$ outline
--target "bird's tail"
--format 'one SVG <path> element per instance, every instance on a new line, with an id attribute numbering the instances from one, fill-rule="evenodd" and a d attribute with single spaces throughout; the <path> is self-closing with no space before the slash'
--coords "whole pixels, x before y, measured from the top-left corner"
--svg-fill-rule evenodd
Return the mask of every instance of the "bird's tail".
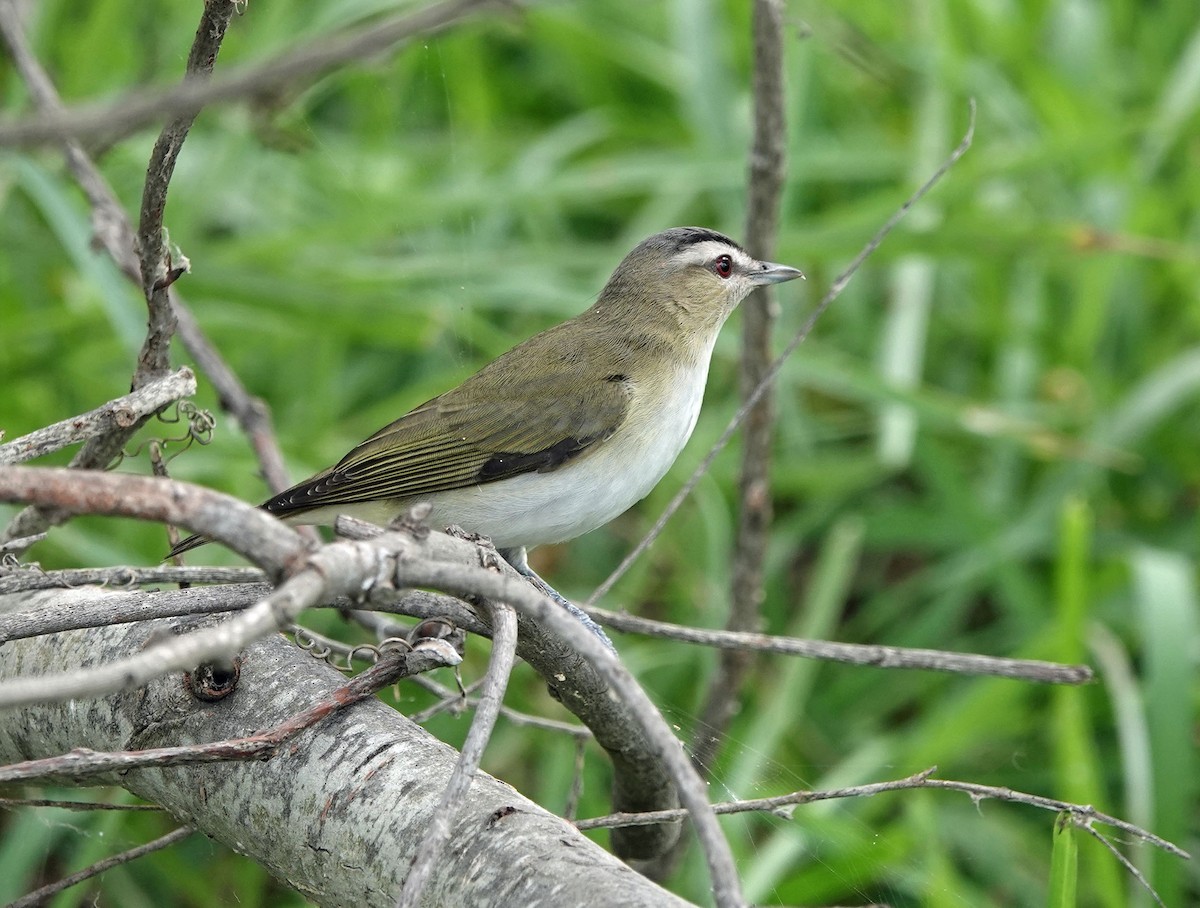
<path id="1" fill-rule="evenodd" d="M 187 537 L 172 547 L 163 560 L 165 561 L 206 544 L 212 541 L 209 537 L 199 534 L 194 534 Z"/>

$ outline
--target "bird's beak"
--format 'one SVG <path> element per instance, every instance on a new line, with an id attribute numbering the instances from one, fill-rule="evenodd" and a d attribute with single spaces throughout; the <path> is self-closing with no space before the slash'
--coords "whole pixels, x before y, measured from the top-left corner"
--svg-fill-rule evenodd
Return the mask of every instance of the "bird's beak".
<path id="1" fill-rule="evenodd" d="M 758 270 L 752 271 L 750 275 L 752 282 L 756 285 L 762 285 L 775 284 L 805 277 L 801 270 L 785 265 L 767 262 L 758 262 Z"/>

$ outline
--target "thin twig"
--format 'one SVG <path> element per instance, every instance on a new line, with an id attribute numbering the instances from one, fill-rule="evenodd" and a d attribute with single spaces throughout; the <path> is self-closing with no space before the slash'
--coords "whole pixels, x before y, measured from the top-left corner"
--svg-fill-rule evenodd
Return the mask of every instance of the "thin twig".
<path id="1" fill-rule="evenodd" d="M 179 827 L 171 832 L 147 843 L 97 862 L 84 869 L 41 887 L 10 903 L 6 908 L 32 908 L 45 904 L 54 896 L 73 886 L 99 875 L 112 867 L 128 863 L 153 852 L 164 849 L 190 836 L 194 831 L 188 827 Z"/>
<path id="2" fill-rule="evenodd" d="M 413 12 L 407 12 L 350 32 L 326 36 L 259 65 L 245 67 L 209 82 L 189 82 L 164 90 L 133 92 L 112 103 L 94 103 L 67 110 L 43 112 L 26 120 L 0 124 L 0 146 L 31 146 L 60 141 L 65 138 L 110 143 L 162 118 L 192 114 L 209 104 L 255 96 L 275 88 L 309 82 L 340 64 L 369 59 L 414 37 L 434 33 L 489 4 L 492 0 L 447 0 Z"/>
<path id="3" fill-rule="evenodd" d="M 0 798 L 0 808 L 12 809 L 28 807 L 37 808 L 51 808 L 82 812 L 99 811 L 153 812 L 162 812 L 163 808 L 153 804 L 118 804 L 99 802 L 27 798 Z"/>
<path id="4" fill-rule="evenodd" d="M 27 565 L 7 573 L 0 567 L 0 595 L 32 590 L 96 586 L 116 590 L 159 584 L 234 584 L 266 581 L 266 575 L 261 569 L 248 567 L 181 566 L 164 565 L 154 567 L 122 566 L 45 571 L 35 570 Z"/>
<path id="5" fill-rule="evenodd" d="M 1165 904 L 1156 891 L 1139 869 L 1109 841 L 1108 837 L 1105 836 L 1089 822 L 1076 822 L 1075 825 L 1097 839 L 1149 894 L 1160 908 L 1166 908 Z"/>
<path id="6" fill-rule="evenodd" d="M 774 260 L 778 218 L 786 168 L 786 123 L 783 68 L 783 6 L 781 0 L 755 0 L 753 8 L 754 132 L 749 161 L 746 243 L 751 254 L 761 260 Z M 725 626 L 728 631 L 757 631 L 761 623 L 760 611 L 764 596 L 764 566 L 772 516 L 770 474 L 774 416 L 772 385 L 768 384 L 747 414 L 743 427 L 742 457 L 738 486 L 738 522 L 731 576 L 731 603 Z M 737 709 L 743 684 L 752 664 L 753 652 L 745 649 L 722 650 L 699 712 L 701 733 L 692 742 L 692 759 L 703 774 L 710 765 Z M 777 308 L 771 287 L 760 287 L 743 303 L 739 381 L 744 400 L 753 395 L 770 369 L 772 332 Z"/>
<path id="7" fill-rule="evenodd" d="M 844 643 L 751 633 L 701 629 L 592 608 L 587 611 L 600 624 L 617 630 L 719 648 L 784 654 L 850 664 L 889 668 L 929 670 L 971 675 L 988 675 L 1042 683 L 1081 684 L 1090 682 L 1095 675 L 1086 665 L 1067 665 L 1037 660 L 1018 659 L 927 649 Z"/>
<path id="8" fill-rule="evenodd" d="M 250 394 L 237 375 L 224 360 L 202 329 L 181 295 L 172 286 L 168 290 L 172 307 L 175 314 L 177 335 L 180 342 L 216 391 L 221 408 L 232 415 L 247 437 L 255 453 L 263 476 L 272 492 L 279 492 L 291 484 L 275 433 L 269 408 L 261 399 Z M 305 527 L 303 532 L 313 539 L 318 538 L 313 529 Z"/>
<path id="9" fill-rule="evenodd" d="M 139 389 L 109 402 L 89 412 L 50 425 L 0 446 L 0 464 L 15 464 L 45 455 L 95 435 L 127 428 L 175 401 L 195 394 L 196 380 L 191 370 L 185 367 L 147 384 Z"/>
<path id="10" fill-rule="evenodd" d="M 966 793 L 975 801 L 992 799 L 1021 804 L 1055 812 L 1068 812 L 1084 829 L 1094 822 L 1118 829 L 1176 857 L 1190 860 L 1190 855 L 1180 847 L 1131 823 L 1095 810 L 1089 805 L 1080 805 L 1005 788 L 959 781 L 930 778 L 938 768 L 935 766 L 901 779 L 830 790 L 798 791 L 775 797 L 724 802 L 712 805 L 717 815 L 747 812 L 778 812 L 791 807 L 820 801 L 870 796 L 889 791 L 920 789 L 939 789 Z M 619 814 L 578 821 L 574 825 L 581 830 L 612 827 L 630 824 L 648 824 L 659 823 L 682 816 L 683 810 L 675 809 L 642 814 Z"/>
<path id="11" fill-rule="evenodd" d="M 587 741 L 593 738 L 592 732 L 585 726 L 529 714 L 503 705 L 499 715 L 515 724 L 564 734 L 582 741 Z M 479 697 L 465 696 L 427 676 L 413 678 L 414 683 L 441 698 L 441 702 L 449 704 L 456 702 L 463 704 L 466 708 L 475 709 L 479 704 Z M 422 714 L 415 714 L 409 717 L 419 725 L 423 722 Z"/>
<path id="12" fill-rule="evenodd" d="M 516 614 L 509 605 L 486 599 L 483 604 L 490 612 L 493 631 L 492 651 L 478 708 L 453 771 L 413 860 L 396 904 L 398 908 L 415 908 L 439 858 L 450 838 L 454 821 L 467 794 L 493 730 L 514 663 L 517 639 Z"/>
<path id="13" fill-rule="evenodd" d="M 909 197 L 873 236 L 835 280 L 814 310 L 780 355 L 773 362 L 754 391 L 738 409 L 723 432 L 690 477 L 668 504 L 653 526 L 603 583 L 593 592 L 584 605 L 587 609 L 607 594 L 658 537 L 669 520 L 688 497 L 760 398 L 775 379 L 785 362 L 807 338 L 826 309 L 838 297 L 866 259 L 876 250 L 904 216 L 933 188 L 970 148 L 973 140 L 976 106 L 973 98 L 970 102 L 970 118 L 967 131 L 959 144 L 932 176 Z"/>

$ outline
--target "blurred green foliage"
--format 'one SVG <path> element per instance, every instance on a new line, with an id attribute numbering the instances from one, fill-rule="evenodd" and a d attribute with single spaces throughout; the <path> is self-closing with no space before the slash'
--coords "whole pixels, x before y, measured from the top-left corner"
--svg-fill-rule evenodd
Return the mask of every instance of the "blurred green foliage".
<path id="1" fill-rule="evenodd" d="M 809 282 L 781 290 L 780 345 L 846 262 L 961 137 L 971 96 L 979 116 L 974 148 L 867 263 L 786 368 L 778 388 L 775 507 L 764 624 L 771 632 L 1092 663 L 1101 683 L 1069 691 L 1008 682 L 761 658 L 712 777 L 714 796 L 742 797 L 876 781 L 939 765 L 939 774 L 1089 803 L 1197 848 L 1197 510 L 1200 488 L 1200 9 L 1193 0 L 1053 0 L 873 3 L 833 0 L 788 4 L 789 177 L 776 259 L 804 268 Z M 741 233 L 750 120 L 749 3 L 688 0 L 654 4 L 615 1 L 509 8 L 280 94 L 204 111 L 184 146 L 165 221 L 195 270 L 179 285 L 206 329 L 252 391 L 269 402 L 294 476 L 326 466 L 362 437 L 529 335 L 584 308 L 622 254 L 645 234 L 686 222 Z M 752 900 L 763 904 L 1042 905 L 1048 900 L 1053 813 L 924 791 L 800 807 L 792 819 L 754 816 L 725 820 Z M 96 405 L 125 391 L 144 323 L 139 297 L 89 244 L 89 212 L 54 150 L 0 153 L 0 422 L 10 438 Z M 177 81 L 195 28 L 196 4 L 45 0 L 31 8 L 32 41 L 69 103 Z M 607 605 L 693 625 L 721 626 L 727 607 L 738 451 L 727 450 L 655 547 L 615 590 Z M 300 905 L 252 864 L 198 838 L 59 897 L 56 904 Z M 537 553 L 536 563 L 566 592 L 585 598 L 653 520 L 736 408 L 737 317 L 718 347 L 704 416 L 676 470 L 646 502 L 591 537 Z M 25 810 L 7 816 L 0 846 L 0 899 L 166 830 L 164 818 Z M 384 0 L 249 4 L 230 30 L 218 67 L 244 66 L 397 6 Z M 563 809 L 572 776 L 573 744 L 546 731 L 501 727 L 484 766 L 553 810 Z M 617 646 L 669 718 L 689 738 L 713 654 L 669 643 L 621 638 Z M 45 567 L 156 562 L 166 546 L 160 528 L 89 518 L 58 529 L 33 554 Z M 212 444 L 173 460 L 172 474 L 256 500 L 266 493 L 245 440 L 225 417 Z M 1079 905 L 1146 906 L 1148 898 L 1098 843 L 1078 835 Z M 1200 899 L 1197 866 L 1131 844 L 1126 851 L 1171 907 Z M 136 212 L 152 130 L 96 151 L 127 210 Z M 581 816 L 606 812 L 607 765 L 589 752 Z M 516 673 L 510 705 L 560 715 L 531 672 Z M 28 112 L 25 90 L 6 59 L 0 59 L 0 92 L 8 118 Z M 669 885 L 703 903 L 707 878 L 693 852 Z M 468 720 L 440 716 L 431 730 L 457 743 Z M 486 647 L 474 641 L 467 674 L 480 670 Z M 144 453 L 120 469 L 146 472 Z M 405 689 L 403 709 L 428 702 Z M 199 403 L 217 408 L 203 378 Z"/>

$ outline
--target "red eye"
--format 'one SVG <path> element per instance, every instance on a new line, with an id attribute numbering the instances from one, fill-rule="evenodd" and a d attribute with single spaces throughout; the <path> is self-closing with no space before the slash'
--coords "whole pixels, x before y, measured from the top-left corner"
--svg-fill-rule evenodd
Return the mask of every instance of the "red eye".
<path id="1" fill-rule="evenodd" d="M 727 278 L 731 276 L 732 272 L 732 258 L 728 255 L 721 255 L 715 261 L 713 266 L 716 273 L 723 278 Z"/>

